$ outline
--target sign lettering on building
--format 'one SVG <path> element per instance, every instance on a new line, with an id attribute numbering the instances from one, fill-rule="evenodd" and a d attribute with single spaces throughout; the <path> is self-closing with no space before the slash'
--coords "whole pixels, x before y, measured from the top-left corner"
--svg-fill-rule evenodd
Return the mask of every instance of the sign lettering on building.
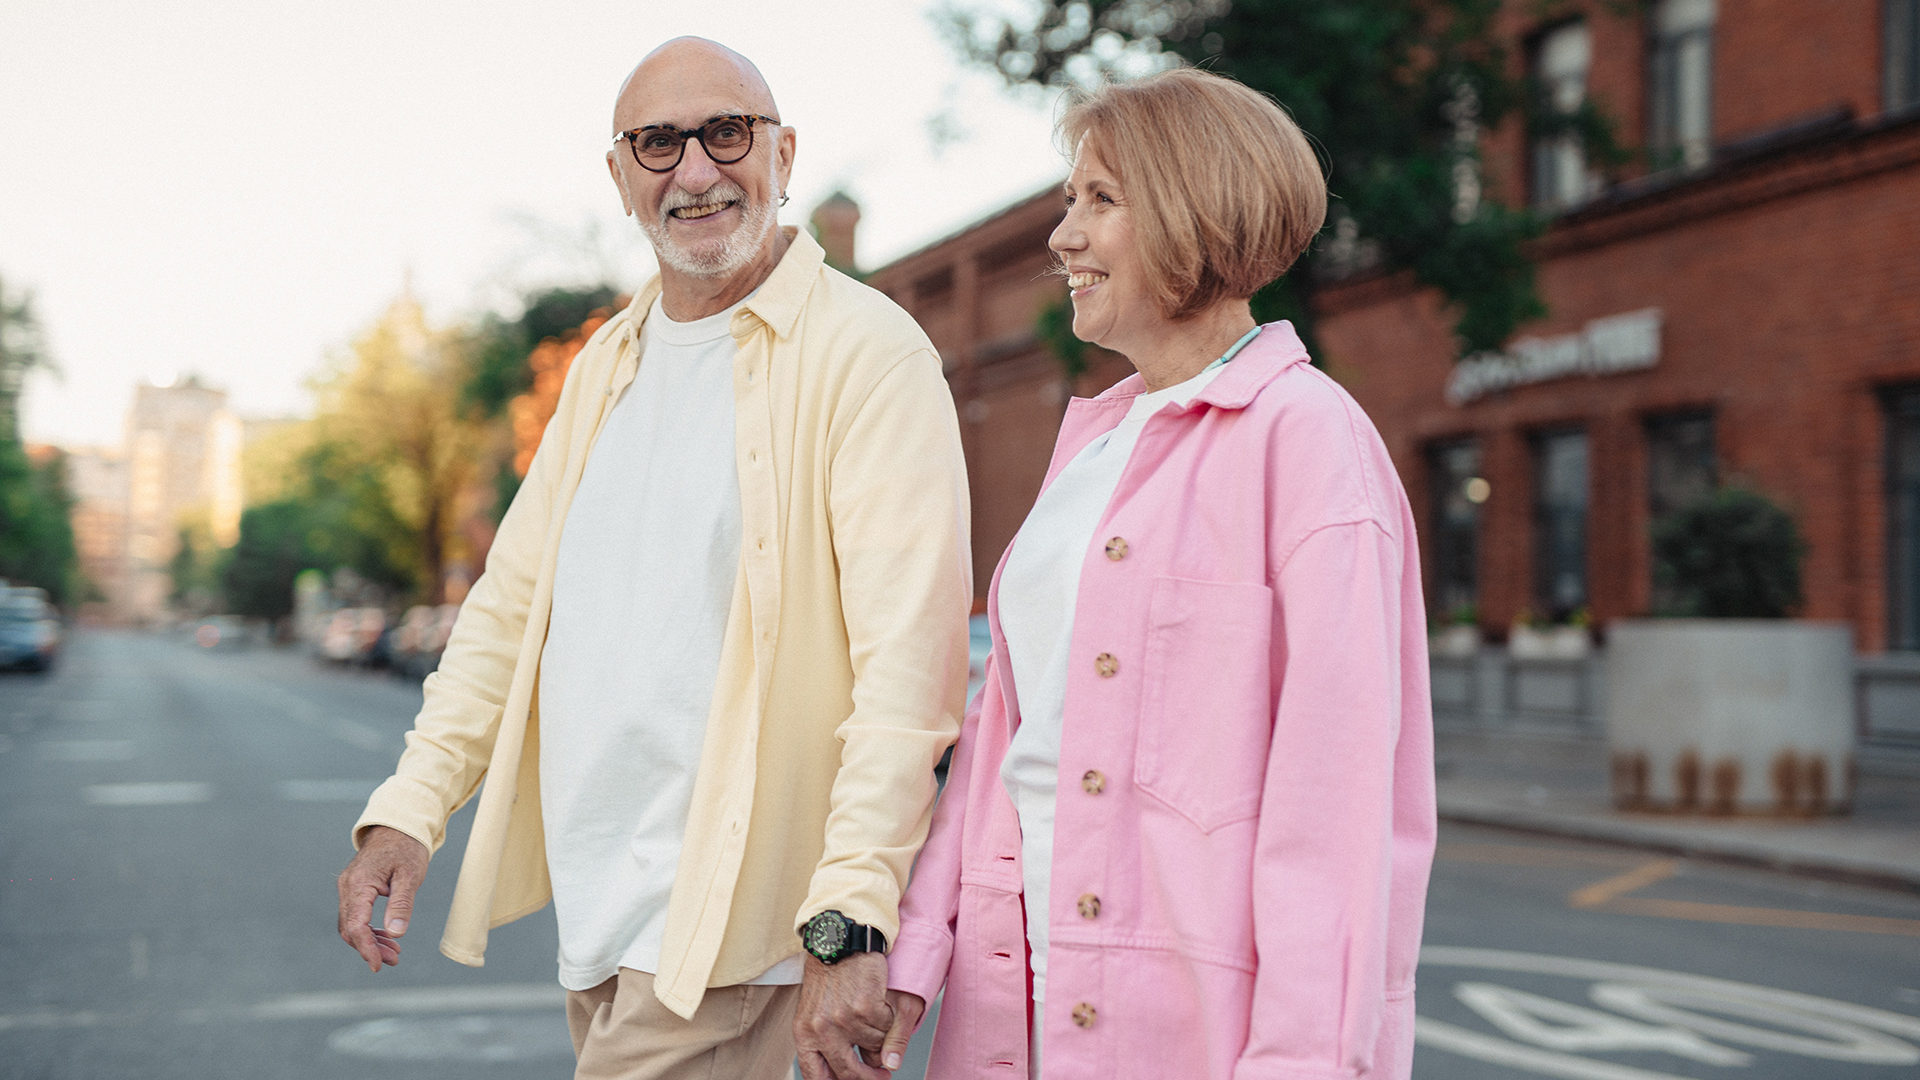
<path id="1" fill-rule="evenodd" d="M 1445 393 L 1450 402 L 1459 406 L 1491 393 L 1518 386 L 1578 375 L 1597 376 L 1651 368 L 1659 361 L 1662 314 L 1656 307 L 1591 320 L 1578 332 L 1546 337 L 1516 338 L 1505 353 L 1480 353 L 1456 363 Z"/>

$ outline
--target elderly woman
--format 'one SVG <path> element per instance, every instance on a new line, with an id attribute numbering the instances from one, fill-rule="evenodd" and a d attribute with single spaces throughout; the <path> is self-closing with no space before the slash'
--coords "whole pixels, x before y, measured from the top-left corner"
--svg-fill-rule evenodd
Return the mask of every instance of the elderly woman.
<path id="1" fill-rule="evenodd" d="M 1275 103 L 1233 81 L 1196 70 L 1179 70 L 1085 96 L 1061 120 L 1073 157 L 1064 219 L 1050 239 L 1070 282 L 1076 336 L 1128 357 L 1139 374 L 1067 410 L 1043 491 L 997 570 L 988 605 L 993 648 L 984 688 L 970 708 L 888 964 L 896 1019 L 880 1060 L 891 1068 L 929 1000 L 945 988 L 930 1077 L 1406 1078 L 1411 1066 L 1414 974 L 1436 824 L 1425 628 L 1413 519 L 1390 459 L 1372 424 L 1339 385 L 1314 368 L 1290 324 L 1255 325 L 1248 297 L 1290 267 L 1324 222 L 1327 192 L 1316 158 L 1299 129 Z"/>

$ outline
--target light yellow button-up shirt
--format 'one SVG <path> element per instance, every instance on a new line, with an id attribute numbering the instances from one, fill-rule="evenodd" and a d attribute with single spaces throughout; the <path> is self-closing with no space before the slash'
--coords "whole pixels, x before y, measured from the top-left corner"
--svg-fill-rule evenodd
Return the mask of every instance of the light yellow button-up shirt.
<path id="1" fill-rule="evenodd" d="M 798 232 L 777 268 L 733 318 L 736 451 L 742 514 L 742 553 L 654 990 L 675 1013 L 690 1018 L 709 986 L 740 984 L 799 951 L 798 926 L 829 908 L 896 937 L 898 901 L 927 830 L 935 793 L 933 766 L 958 733 L 967 676 L 966 618 L 971 601 L 968 497 L 957 423 L 937 354 L 917 325 L 886 297 L 825 266 L 819 244 Z M 440 950 L 462 964 L 482 965 L 489 928 L 534 912 L 551 900 L 540 811 L 537 685 L 561 530 L 598 432 L 639 365 L 640 327 L 661 287 L 657 277 L 591 338 L 572 364 L 554 416 L 456 624 L 395 774 L 374 793 L 353 832 L 386 824 L 438 850 L 450 815 L 477 792 L 481 795 Z"/>

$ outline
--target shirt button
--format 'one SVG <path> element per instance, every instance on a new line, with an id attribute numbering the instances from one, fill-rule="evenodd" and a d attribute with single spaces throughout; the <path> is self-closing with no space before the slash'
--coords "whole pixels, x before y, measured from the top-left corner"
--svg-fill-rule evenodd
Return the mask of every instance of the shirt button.
<path id="1" fill-rule="evenodd" d="M 1105 547 L 1105 553 L 1110 560 L 1119 561 L 1125 558 L 1129 550 L 1128 542 L 1122 537 L 1116 536 L 1108 541 Z"/>
<path id="2" fill-rule="evenodd" d="M 761 538 L 756 541 L 756 546 L 757 550 L 764 552 L 766 548 L 766 542 L 764 538 Z"/>
<path id="3" fill-rule="evenodd" d="M 1100 794 L 1104 789 L 1107 780 L 1102 773 L 1097 770 L 1089 770 L 1084 773 L 1081 781 L 1083 790 L 1090 794 Z"/>
<path id="4" fill-rule="evenodd" d="M 1101 911 L 1101 900 L 1093 894 L 1085 894 L 1078 899 L 1077 906 L 1079 915 L 1084 919 L 1092 920 L 1098 917 Z"/>
<path id="5" fill-rule="evenodd" d="M 749 450 L 749 462 L 757 462 L 757 450 Z"/>
<path id="6" fill-rule="evenodd" d="M 1101 653 L 1095 658 L 1094 665 L 1097 674 L 1102 677 L 1111 677 L 1117 674 L 1119 667 L 1117 658 L 1109 653 Z"/>
<path id="7" fill-rule="evenodd" d="M 1095 1024 L 1097 1017 L 1097 1010 L 1090 1003 L 1080 1002 L 1075 1005 L 1071 1012 L 1071 1018 L 1076 1025 L 1084 1029 L 1091 1028 Z"/>

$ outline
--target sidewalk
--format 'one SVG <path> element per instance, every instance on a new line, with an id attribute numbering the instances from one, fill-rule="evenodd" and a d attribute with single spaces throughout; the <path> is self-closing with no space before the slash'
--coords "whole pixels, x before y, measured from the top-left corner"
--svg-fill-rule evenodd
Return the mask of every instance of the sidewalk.
<path id="1" fill-rule="evenodd" d="M 1606 747 L 1602 740 L 1561 736 L 1443 731 L 1436 738 L 1439 816 L 1446 821 L 1489 825 L 1629 845 L 1685 855 L 1732 860 L 1800 873 L 1848 878 L 1920 891 L 1920 761 L 1872 751 L 1863 756 L 1853 815 L 1818 819 L 1718 818 L 1613 810 L 1608 796 Z"/>

